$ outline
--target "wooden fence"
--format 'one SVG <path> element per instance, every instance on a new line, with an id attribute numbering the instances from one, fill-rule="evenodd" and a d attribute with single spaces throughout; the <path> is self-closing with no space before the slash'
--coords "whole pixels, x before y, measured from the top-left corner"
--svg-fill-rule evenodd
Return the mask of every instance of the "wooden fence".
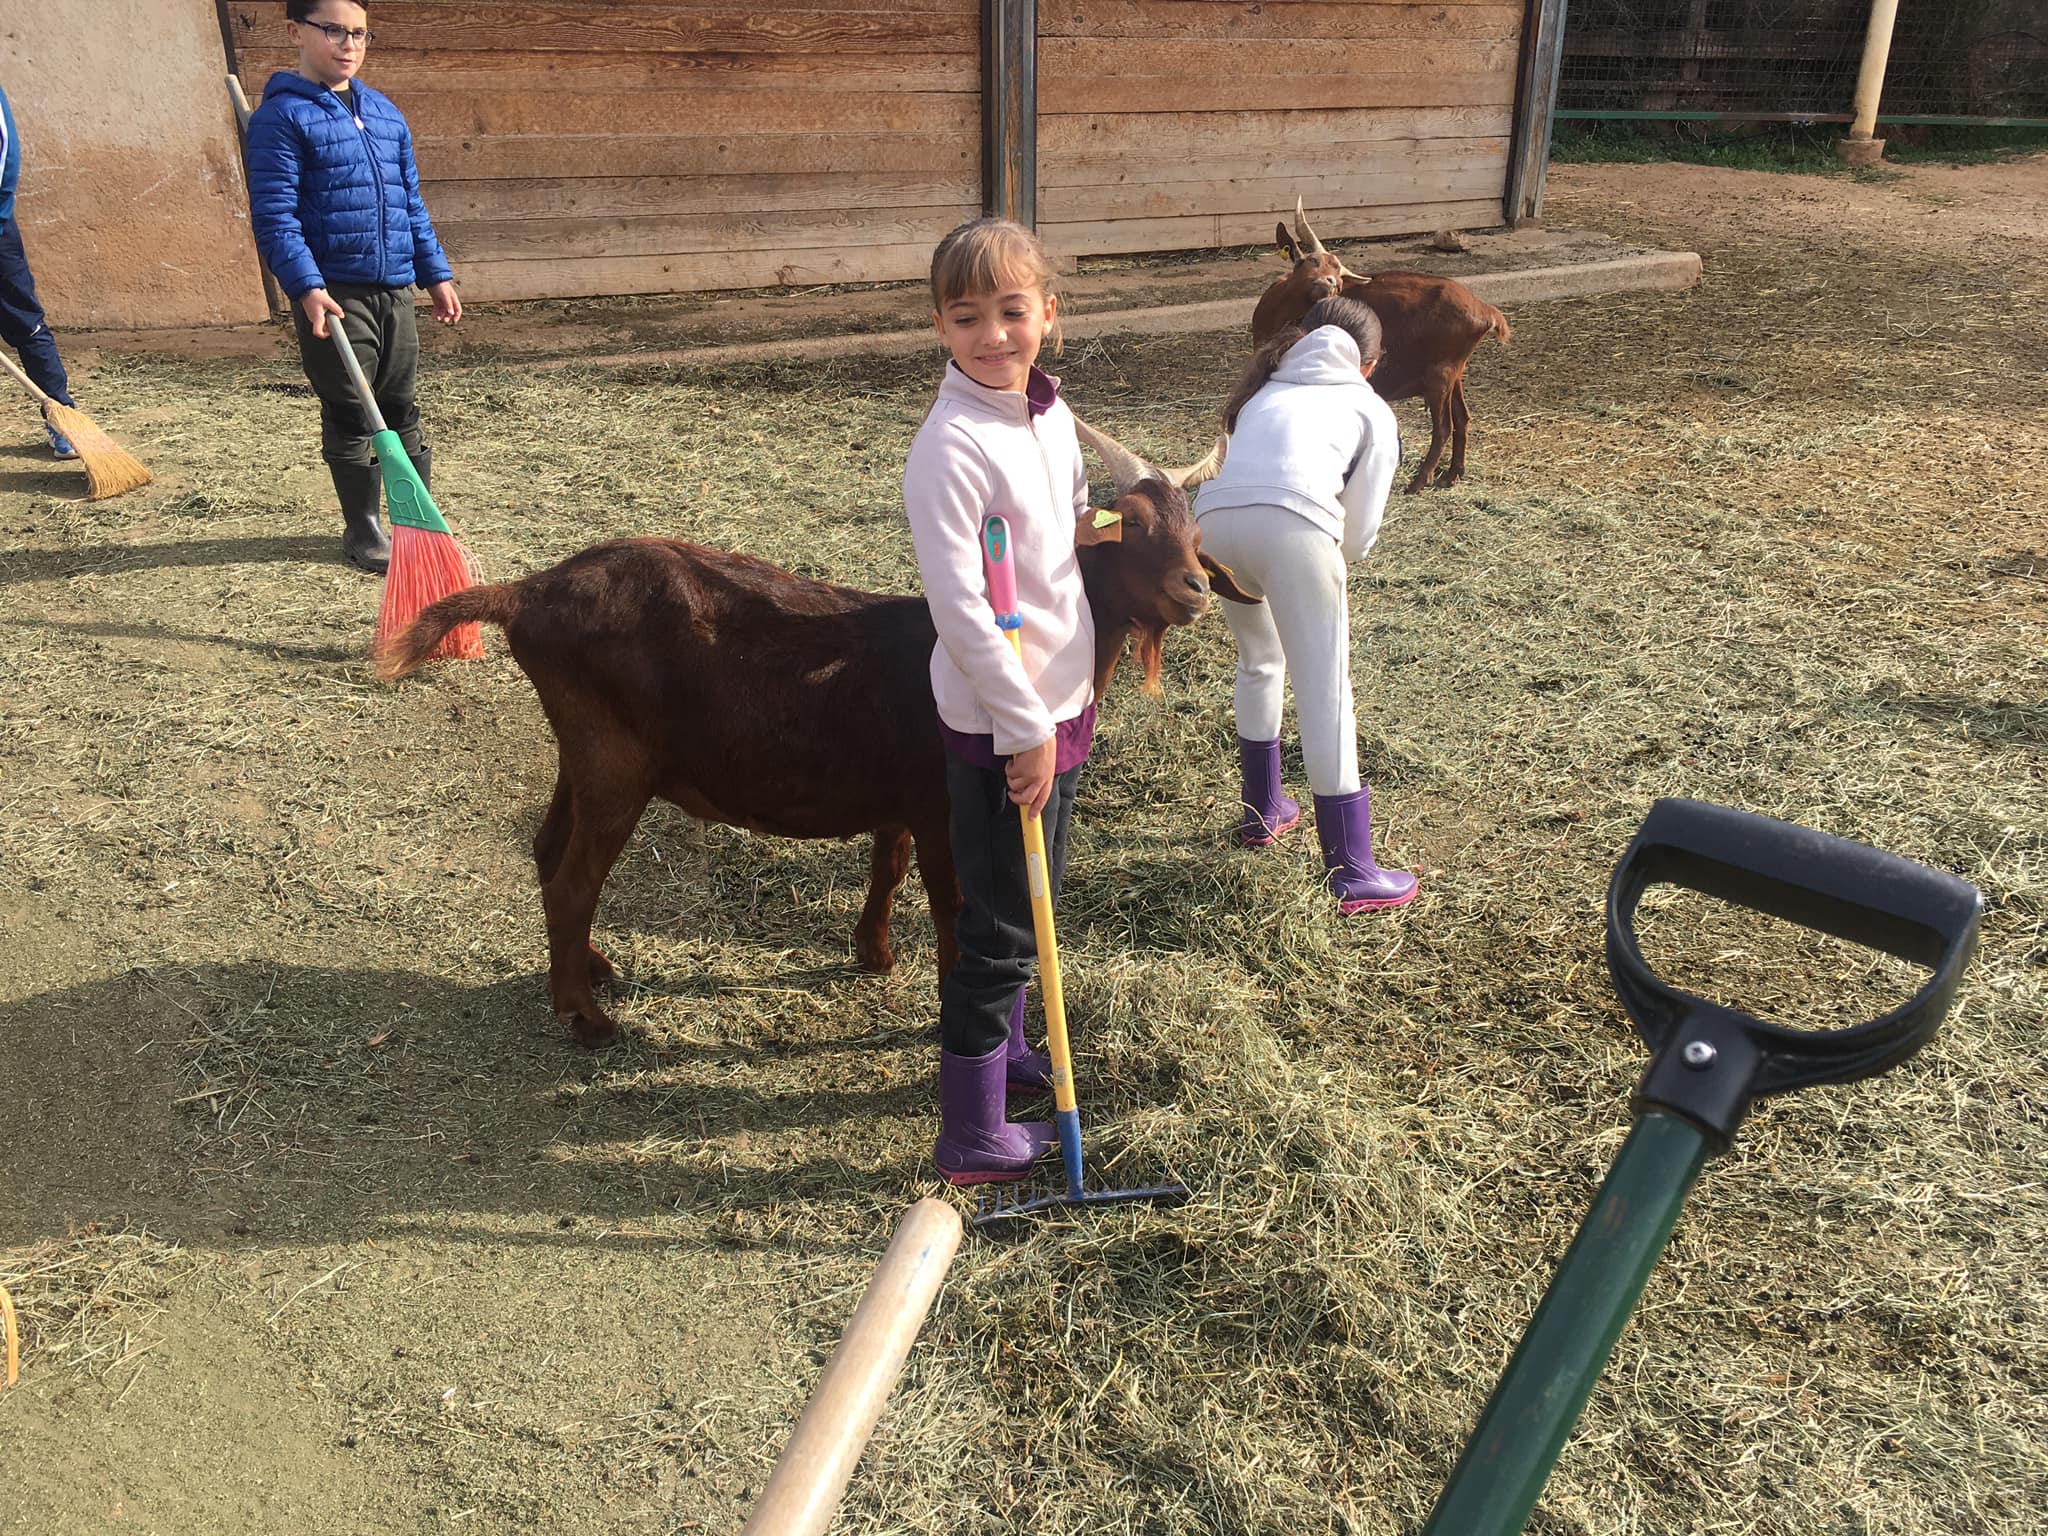
<path id="1" fill-rule="evenodd" d="M 531 5 L 475 0 L 379 0 L 366 81 L 397 99 L 413 127 L 427 203 L 469 296 L 480 299 L 638 293 L 910 277 L 923 270 L 938 237 L 980 208 L 980 140 L 976 0 L 701 0 L 695 3 Z M 296 67 L 286 41 L 281 0 L 228 0 L 236 67 L 253 101 L 272 71 Z"/>
<path id="2" fill-rule="evenodd" d="M 1279 0 L 1265 4 L 1193 0 L 1041 0 L 1039 28 L 1039 226 L 1055 250 L 1069 254 L 1172 249 L 1270 241 L 1276 214 L 1302 195 L 1321 234 L 1355 236 L 1499 225 L 1523 23 L 1523 5 L 1471 0 Z"/>
<path id="3" fill-rule="evenodd" d="M 530 4 L 464 0 L 378 0 L 366 81 L 396 97 L 414 127 L 427 201 L 471 298 L 511 299 L 919 277 L 938 237 L 983 206 L 981 0 L 711 0 Z M 1038 0 L 1035 67 L 1037 223 L 1059 257 L 1263 242 L 1299 193 L 1325 236 L 1377 235 L 1502 223 L 1524 40 L 1524 0 Z M 273 70 L 292 68 L 280 0 L 220 0 L 237 70 L 253 100 Z"/>

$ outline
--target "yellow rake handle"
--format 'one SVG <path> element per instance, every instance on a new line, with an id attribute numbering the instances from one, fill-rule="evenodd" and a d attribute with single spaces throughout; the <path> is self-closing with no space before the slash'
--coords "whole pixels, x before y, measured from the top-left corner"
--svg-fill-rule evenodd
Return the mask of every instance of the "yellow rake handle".
<path id="1" fill-rule="evenodd" d="M 1029 889 L 1056 1109 L 1070 1115 L 1077 1111 L 1050 880 L 1051 872 L 1041 818 L 1027 806 L 1019 806 Z M 1014 651 L 1022 658 L 1021 626 L 1004 629 Z"/>

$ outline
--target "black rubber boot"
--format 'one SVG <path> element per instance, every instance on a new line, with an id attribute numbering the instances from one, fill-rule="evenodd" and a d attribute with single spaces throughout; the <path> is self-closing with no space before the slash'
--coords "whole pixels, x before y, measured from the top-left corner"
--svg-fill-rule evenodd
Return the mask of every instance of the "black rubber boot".
<path id="1" fill-rule="evenodd" d="M 341 504 L 344 524 L 342 551 L 349 563 L 365 571 L 382 576 L 389 568 L 390 544 L 381 524 L 382 480 L 380 469 L 374 465 L 330 463 L 329 470 Z"/>

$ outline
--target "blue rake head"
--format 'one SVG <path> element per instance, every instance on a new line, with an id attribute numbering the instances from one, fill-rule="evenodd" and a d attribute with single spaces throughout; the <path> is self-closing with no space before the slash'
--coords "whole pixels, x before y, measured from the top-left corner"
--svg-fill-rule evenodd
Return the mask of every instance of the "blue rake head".
<path id="1" fill-rule="evenodd" d="M 1091 1192 L 1070 1186 L 1051 1192 L 1038 1192 L 1029 1182 L 1009 1185 L 991 1186 L 978 1203 L 972 1223 L 977 1227 L 1063 1208 L 1141 1202 L 1175 1206 L 1189 1197 L 1189 1189 L 1179 1184 Z"/>

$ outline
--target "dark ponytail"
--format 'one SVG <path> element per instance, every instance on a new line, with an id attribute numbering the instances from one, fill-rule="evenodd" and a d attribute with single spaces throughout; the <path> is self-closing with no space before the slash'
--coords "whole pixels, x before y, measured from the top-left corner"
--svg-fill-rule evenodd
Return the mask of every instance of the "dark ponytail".
<path id="1" fill-rule="evenodd" d="M 1314 330 L 1331 325 L 1351 335 L 1359 350 L 1361 366 L 1377 361 L 1382 351 L 1382 333 L 1378 317 L 1362 301 L 1334 295 L 1317 302 L 1295 324 L 1280 331 L 1257 349 L 1223 410 L 1225 432 L 1234 433 L 1240 412 L 1269 380 L 1289 350 Z"/>

